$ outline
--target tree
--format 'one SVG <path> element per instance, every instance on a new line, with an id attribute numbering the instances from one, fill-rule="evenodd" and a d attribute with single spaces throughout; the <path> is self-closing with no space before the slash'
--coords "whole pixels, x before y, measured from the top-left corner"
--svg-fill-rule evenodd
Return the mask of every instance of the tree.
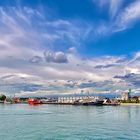
<path id="1" fill-rule="evenodd" d="M 6 96 L 2 94 L 0 96 L 0 100 L 3 101 L 6 99 Z"/>

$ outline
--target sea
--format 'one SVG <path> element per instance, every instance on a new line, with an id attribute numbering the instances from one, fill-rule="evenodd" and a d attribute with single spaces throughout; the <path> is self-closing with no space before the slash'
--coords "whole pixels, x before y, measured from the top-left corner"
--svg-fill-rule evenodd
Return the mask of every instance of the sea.
<path id="1" fill-rule="evenodd" d="M 140 140 L 140 106 L 134 106 L 136 105 L 130 106 L 85 106 L 63 105 L 43 105 L 31 106 L 27 104 L 0 104 L 0 140 Z"/>

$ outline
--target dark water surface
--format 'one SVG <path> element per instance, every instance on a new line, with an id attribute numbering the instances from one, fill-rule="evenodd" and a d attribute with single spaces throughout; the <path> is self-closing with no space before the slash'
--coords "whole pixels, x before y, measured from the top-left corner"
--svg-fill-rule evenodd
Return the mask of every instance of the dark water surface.
<path id="1" fill-rule="evenodd" d="M 102 106 L 98 107 L 94 106 L 81 106 L 59 105 L 45 105 L 33 106 L 18 104 L 10 105 L 6 105 L 0 104 L 0 140 L 116 140 L 140 140 L 140 106 Z"/>

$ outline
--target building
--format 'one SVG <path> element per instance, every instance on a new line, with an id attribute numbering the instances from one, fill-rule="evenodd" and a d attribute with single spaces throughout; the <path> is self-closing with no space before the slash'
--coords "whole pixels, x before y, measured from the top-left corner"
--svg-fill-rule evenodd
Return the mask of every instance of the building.
<path id="1" fill-rule="evenodd" d="M 122 94 L 121 99 L 124 100 L 129 100 L 130 98 L 129 92 L 125 92 L 123 93 Z"/>
<path id="2" fill-rule="evenodd" d="M 138 103 L 139 101 L 139 97 L 137 96 L 135 96 L 131 98 L 131 102 L 133 102 Z"/>
<path id="3" fill-rule="evenodd" d="M 130 98 L 131 91 L 131 87 L 127 92 L 123 92 L 121 98 L 121 100 L 126 100 L 124 101 L 129 100 L 130 100 L 131 96 Z"/>

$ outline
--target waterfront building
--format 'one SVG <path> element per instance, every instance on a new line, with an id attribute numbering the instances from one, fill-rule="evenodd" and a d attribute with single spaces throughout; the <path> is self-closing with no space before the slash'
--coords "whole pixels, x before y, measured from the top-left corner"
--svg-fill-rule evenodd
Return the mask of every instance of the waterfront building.
<path id="1" fill-rule="evenodd" d="M 129 92 L 124 92 L 123 94 L 122 92 L 122 96 L 121 99 L 124 100 L 129 100 L 130 96 L 129 97 Z"/>
<path id="2" fill-rule="evenodd" d="M 127 91 L 122 93 L 121 100 L 126 100 L 124 101 L 130 100 L 131 96 L 130 97 L 131 92 L 131 88 Z"/>
<path id="3" fill-rule="evenodd" d="M 131 101 L 137 103 L 139 102 L 139 97 L 137 96 L 135 96 L 131 98 Z"/>

